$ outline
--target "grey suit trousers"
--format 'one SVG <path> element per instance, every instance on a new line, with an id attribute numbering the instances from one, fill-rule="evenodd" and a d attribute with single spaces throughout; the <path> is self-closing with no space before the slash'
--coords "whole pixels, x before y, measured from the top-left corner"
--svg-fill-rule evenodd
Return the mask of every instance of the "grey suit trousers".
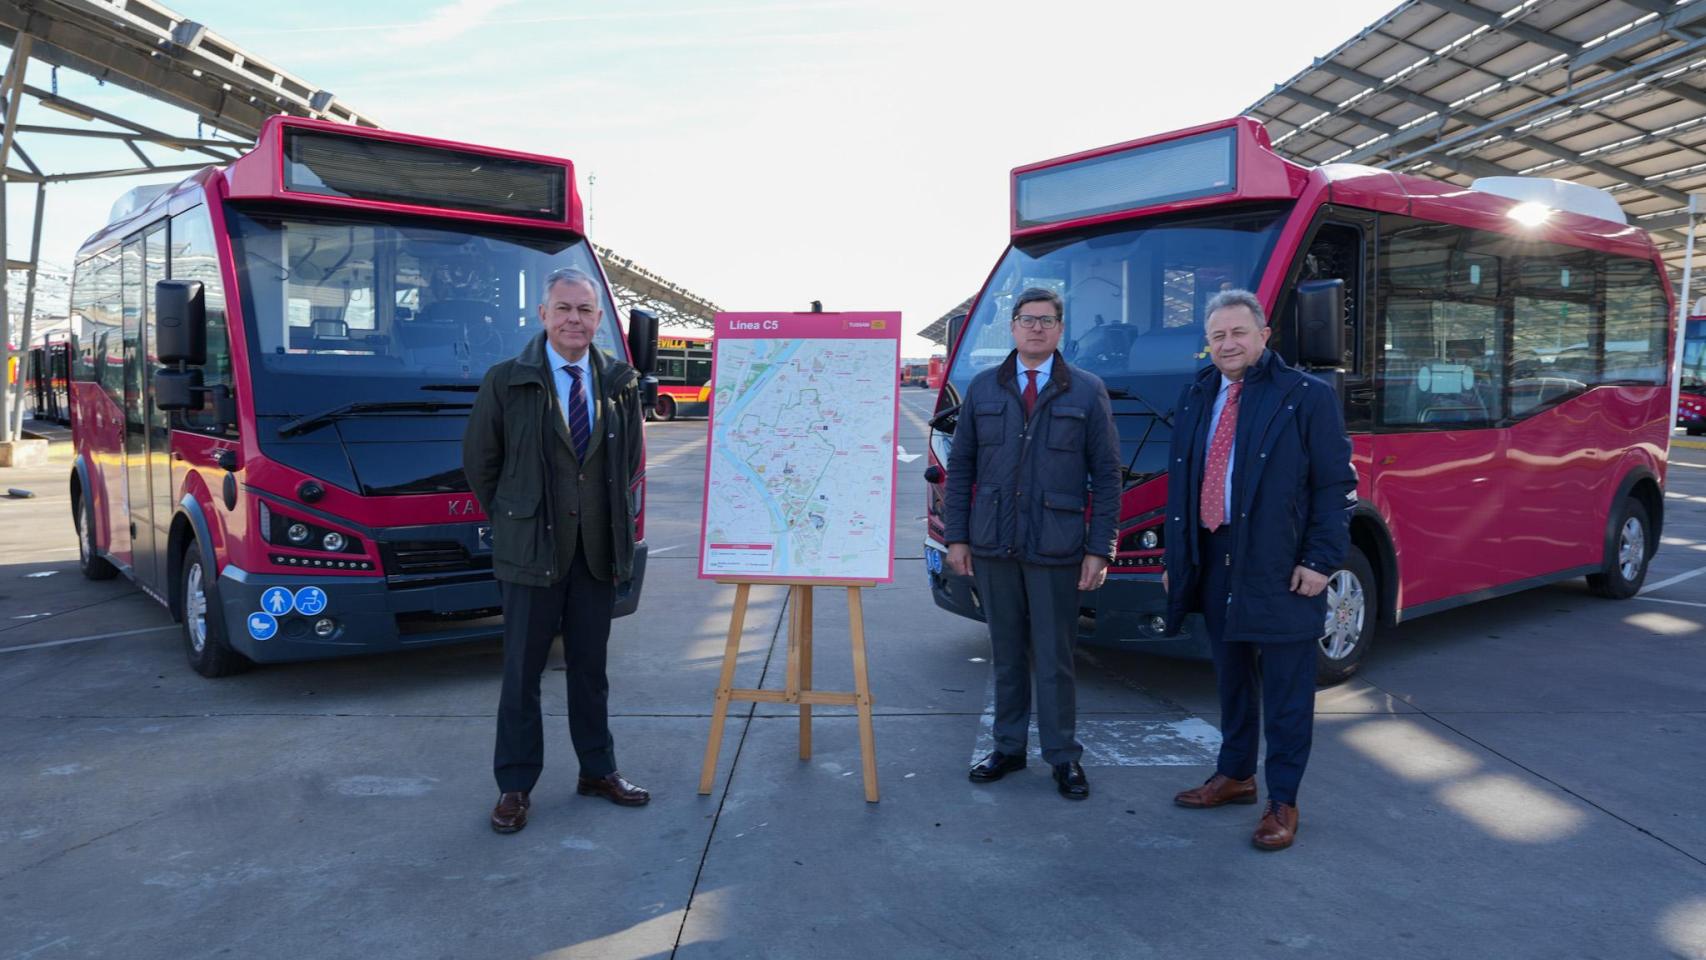
<path id="1" fill-rule="evenodd" d="M 1026 752 L 1034 676 L 1037 721 L 1044 762 L 1054 764 L 1079 761 L 1083 749 L 1075 738 L 1076 697 L 1073 653 L 1079 607 L 1078 589 L 1079 565 L 1037 565 L 974 556 L 973 573 L 991 637 L 995 687 L 994 739 L 998 752 L 1023 756 Z"/>

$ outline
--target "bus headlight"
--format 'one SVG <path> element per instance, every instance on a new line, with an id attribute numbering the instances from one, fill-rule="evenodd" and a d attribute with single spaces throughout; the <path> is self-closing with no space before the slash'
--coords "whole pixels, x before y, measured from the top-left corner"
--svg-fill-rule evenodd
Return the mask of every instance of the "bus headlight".
<path id="1" fill-rule="evenodd" d="M 344 549 L 346 542 L 345 537 L 341 534 L 335 531 L 326 533 L 322 539 L 322 545 L 325 550 L 335 552 L 339 552 Z"/>
<path id="2" fill-rule="evenodd" d="M 288 528 L 286 534 L 290 543 L 298 545 L 305 544 L 309 539 L 310 535 L 308 527 L 302 523 L 293 523 Z"/>
<path id="3" fill-rule="evenodd" d="M 1152 550 L 1158 548 L 1160 541 L 1159 535 L 1156 529 L 1151 528 L 1143 531 L 1139 539 L 1140 547 L 1145 550 Z"/>

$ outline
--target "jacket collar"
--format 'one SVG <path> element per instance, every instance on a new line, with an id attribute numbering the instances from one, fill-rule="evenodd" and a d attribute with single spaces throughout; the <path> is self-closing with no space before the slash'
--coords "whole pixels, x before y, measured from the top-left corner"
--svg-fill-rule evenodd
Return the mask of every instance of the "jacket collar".
<path id="1" fill-rule="evenodd" d="M 1071 387 L 1071 367 L 1064 359 L 1057 349 L 1053 355 L 1053 361 L 1049 376 L 1049 385 L 1057 385 L 1063 392 Z M 1004 359 L 997 371 L 997 382 L 1003 385 L 1011 385 L 1017 382 L 1017 350 L 1013 349 Z"/>
<path id="2" fill-rule="evenodd" d="M 545 334 L 541 332 L 528 342 L 517 356 L 515 368 L 510 381 L 512 386 L 528 383 L 547 384 L 551 380 Z M 593 370 L 594 382 L 600 385 L 602 392 L 609 394 L 625 386 L 637 373 L 630 365 L 620 360 L 607 357 L 594 345 L 589 345 L 589 362 Z"/>

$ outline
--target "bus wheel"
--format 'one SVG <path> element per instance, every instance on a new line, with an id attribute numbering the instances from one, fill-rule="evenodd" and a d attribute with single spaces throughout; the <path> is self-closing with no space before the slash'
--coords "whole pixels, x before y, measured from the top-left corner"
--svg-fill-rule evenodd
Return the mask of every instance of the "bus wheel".
<path id="1" fill-rule="evenodd" d="M 656 409 L 657 419 L 664 421 L 674 421 L 676 414 L 676 404 L 672 397 L 665 395 L 660 395 L 657 400 Z"/>
<path id="2" fill-rule="evenodd" d="M 1649 555 L 1647 534 L 1648 516 L 1643 503 L 1632 497 L 1625 499 L 1621 511 L 1616 515 L 1611 554 L 1607 559 L 1604 572 L 1590 575 L 1586 578 L 1591 589 L 1600 596 L 1615 599 L 1631 598 L 1638 592 L 1647 574 Z"/>
<path id="3" fill-rule="evenodd" d="M 1378 611 L 1378 589 L 1371 565 L 1358 547 L 1352 546 L 1348 551 L 1344 564 L 1330 576 L 1326 590 L 1327 608 L 1324 632 L 1318 642 L 1317 685 L 1323 687 L 1342 683 L 1355 673 L 1372 645 Z"/>
<path id="4" fill-rule="evenodd" d="M 204 562 L 199 545 L 192 541 L 183 558 L 181 574 L 182 629 L 186 655 L 192 668 L 204 677 L 217 678 L 241 672 L 253 664 L 230 646 L 226 638 L 225 625 L 219 605 L 215 601 L 211 571 Z"/>
<path id="5" fill-rule="evenodd" d="M 93 509 L 91 499 L 84 495 L 79 508 L 73 516 L 77 529 L 79 553 L 79 567 L 84 576 L 90 580 L 105 580 L 113 578 L 117 572 L 117 568 L 106 558 L 96 554 L 93 539 Z"/>

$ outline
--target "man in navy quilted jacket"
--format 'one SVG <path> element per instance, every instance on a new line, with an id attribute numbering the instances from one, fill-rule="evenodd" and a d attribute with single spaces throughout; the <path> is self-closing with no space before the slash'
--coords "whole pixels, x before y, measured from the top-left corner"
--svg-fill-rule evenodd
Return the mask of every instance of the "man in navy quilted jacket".
<path id="1" fill-rule="evenodd" d="M 973 577 L 991 637 L 995 686 L 994 751 L 970 768 L 970 780 L 989 783 L 1026 766 L 1033 670 L 1043 759 L 1052 766 L 1058 791 L 1068 799 L 1083 800 L 1090 793 L 1075 732 L 1075 680 L 1073 654 L 1081 592 L 1100 588 L 1115 551 L 1120 478 L 1117 435 L 1106 390 L 1099 378 L 1067 363 L 1057 350 L 1063 331 L 1063 304 L 1056 292 L 1034 287 L 1017 296 L 1010 325 L 1016 348 L 1005 360 L 975 377 L 963 395 L 948 464 L 945 504 L 947 564 L 957 574 Z"/>

